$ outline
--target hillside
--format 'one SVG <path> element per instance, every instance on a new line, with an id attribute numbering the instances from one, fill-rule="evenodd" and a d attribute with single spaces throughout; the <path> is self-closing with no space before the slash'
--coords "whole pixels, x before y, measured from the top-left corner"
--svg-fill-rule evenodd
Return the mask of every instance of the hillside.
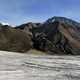
<path id="1" fill-rule="evenodd" d="M 23 52 L 23 53 L 30 49 L 31 47 L 31 39 L 28 34 L 20 30 L 17 30 L 11 27 L 12 26 L 4 25 L 6 26 L 2 25 L 0 27 L 0 50 L 6 51 L 17 52 Z"/>
<path id="2" fill-rule="evenodd" d="M 1 23 L 0 28 L 0 50 L 14 51 L 17 52 L 26 52 L 31 49 L 35 49 L 46 52 L 46 53 L 51 54 L 66 54 L 64 55 L 68 54 L 72 54 L 75 55 L 80 54 L 80 23 L 77 22 L 73 20 L 63 17 L 55 17 L 57 16 L 53 17 L 49 19 L 42 23 L 34 23 L 30 22 L 28 23 L 22 24 L 13 28 L 9 25 L 2 25 Z"/>
<path id="3" fill-rule="evenodd" d="M 16 27 L 18 28 L 22 30 L 23 30 L 27 31 L 28 30 L 31 34 L 32 32 L 32 36 L 33 48 L 44 51 L 50 54 L 80 54 L 80 23 L 77 22 L 73 20 L 63 17 L 55 17 L 51 18 L 46 21 L 45 22 L 38 25 L 35 24 L 37 23 L 30 23 L 26 25 L 27 24 L 24 24 L 24 28 L 22 29 L 20 28 L 23 26 Z M 29 29 L 26 30 L 26 28 L 27 28 Z"/>

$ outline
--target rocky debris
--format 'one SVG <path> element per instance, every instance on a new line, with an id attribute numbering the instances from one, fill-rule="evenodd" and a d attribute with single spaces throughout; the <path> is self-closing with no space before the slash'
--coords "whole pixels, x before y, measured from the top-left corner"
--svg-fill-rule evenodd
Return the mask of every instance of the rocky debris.
<path id="1" fill-rule="evenodd" d="M 34 53 L 33 49 L 32 51 L 30 51 L 26 54 L 22 54 L 11 52 L 4 51 L 0 51 L 0 62 L 1 60 L 0 65 L 0 80 L 80 80 L 80 56 L 59 56 L 57 55 L 58 56 L 54 55 L 55 56 L 49 55 L 41 55 L 44 54 L 38 51 L 35 51 L 35 53 L 41 53 L 37 55 L 33 55 L 33 51 Z"/>

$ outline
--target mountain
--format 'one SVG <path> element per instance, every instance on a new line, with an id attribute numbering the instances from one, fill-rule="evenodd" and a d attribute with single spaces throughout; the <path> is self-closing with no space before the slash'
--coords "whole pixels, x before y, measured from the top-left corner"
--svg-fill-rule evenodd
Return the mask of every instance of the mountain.
<path id="1" fill-rule="evenodd" d="M 59 17 L 55 16 L 51 18 L 46 21 L 46 23 L 51 23 L 55 21 L 61 22 L 67 24 L 74 26 L 76 26 L 80 27 L 80 23 L 77 22 L 71 19 L 64 17 Z"/>
<path id="2" fill-rule="evenodd" d="M 80 54 L 80 23 L 78 23 L 75 21 L 71 20 L 67 18 L 61 17 L 54 17 L 50 19 L 49 18 L 46 22 L 42 23 L 44 24 L 34 30 L 33 31 L 35 35 L 34 34 L 33 40 L 33 44 L 34 48 L 48 52 L 50 54 Z"/>
<path id="3" fill-rule="evenodd" d="M 76 54 L 80 55 L 80 23 L 77 22 L 73 20 L 63 17 L 55 17 L 57 16 L 50 18 L 44 22 L 42 23 L 35 23 L 31 22 L 19 25 L 20 26 L 13 27 L 9 25 L 6 25 L 0 24 L 0 50 L 4 50 L 16 52 L 26 52 L 31 49 L 35 49 L 46 52 L 46 53 L 51 54 L 60 54 L 58 55 L 65 54 L 69 54 L 78 55 Z"/>

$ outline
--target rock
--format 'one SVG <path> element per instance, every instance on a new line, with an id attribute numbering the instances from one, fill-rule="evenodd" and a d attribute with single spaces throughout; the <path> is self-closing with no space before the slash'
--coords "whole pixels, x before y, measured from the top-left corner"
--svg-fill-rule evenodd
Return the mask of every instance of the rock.
<path id="1" fill-rule="evenodd" d="M 49 19 L 46 22 L 42 23 L 31 23 L 33 22 L 23 24 L 19 26 L 17 26 L 14 28 L 13 28 L 8 25 L 2 26 L 4 25 L 0 24 L 0 50 L 14 51 L 19 52 L 25 52 L 32 48 L 35 49 L 40 50 L 46 52 L 50 54 L 69 54 L 78 55 L 76 54 L 80 55 L 80 23 L 77 22 L 67 18 L 63 17 L 53 17 Z"/>
<path id="2" fill-rule="evenodd" d="M 41 25 L 40 23 L 36 23 L 28 22 L 30 23 L 26 23 L 19 26 L 16 26 L 15 29 L 19 29 L 22 30 L 28 34 L 32 37 L 33 37 L 33 30 L 37 28 Z"/>
<path id="3" fill-rule="evenodd" d="M 28 34 L 20 30 L 17 30 L 9 26 L 0 26 L 0 50 L 5 50 L 3 51 L 7 50 L 5 51 L 19 52 L 24 52 L 28 51 L 31 47 L 31 40 Z"/>
<path id="4" fill-rule="evenodd" d="M 72 20 L 66 18 L 60 17 L 58 18 L 57 16 L 57 19 L 52 18 L 52 19 L 47 20 L 43 25 L 38 28 L 37 29 L 34 33 L 35 33 L 35 36 L 33 38 L 34 48 L 45 51 L 52 53 L 50 54 L 55 54 L 53 53 L 58 54 L 80 54 L 80 24 Z"/>

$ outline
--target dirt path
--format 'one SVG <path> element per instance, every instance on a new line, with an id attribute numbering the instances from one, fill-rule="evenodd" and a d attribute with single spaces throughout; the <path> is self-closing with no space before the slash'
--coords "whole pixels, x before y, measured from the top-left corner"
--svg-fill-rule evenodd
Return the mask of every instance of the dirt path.
<path id="1" fill-rule="evenodd" d="M 80 56 L 51 56 L 45 55 L 47 56 L 43 55 L 44 56 L 39 55 L 35 55 L 23 54 L 8 52 L 0 51 L 0 80 L 80 80 Z"/>

